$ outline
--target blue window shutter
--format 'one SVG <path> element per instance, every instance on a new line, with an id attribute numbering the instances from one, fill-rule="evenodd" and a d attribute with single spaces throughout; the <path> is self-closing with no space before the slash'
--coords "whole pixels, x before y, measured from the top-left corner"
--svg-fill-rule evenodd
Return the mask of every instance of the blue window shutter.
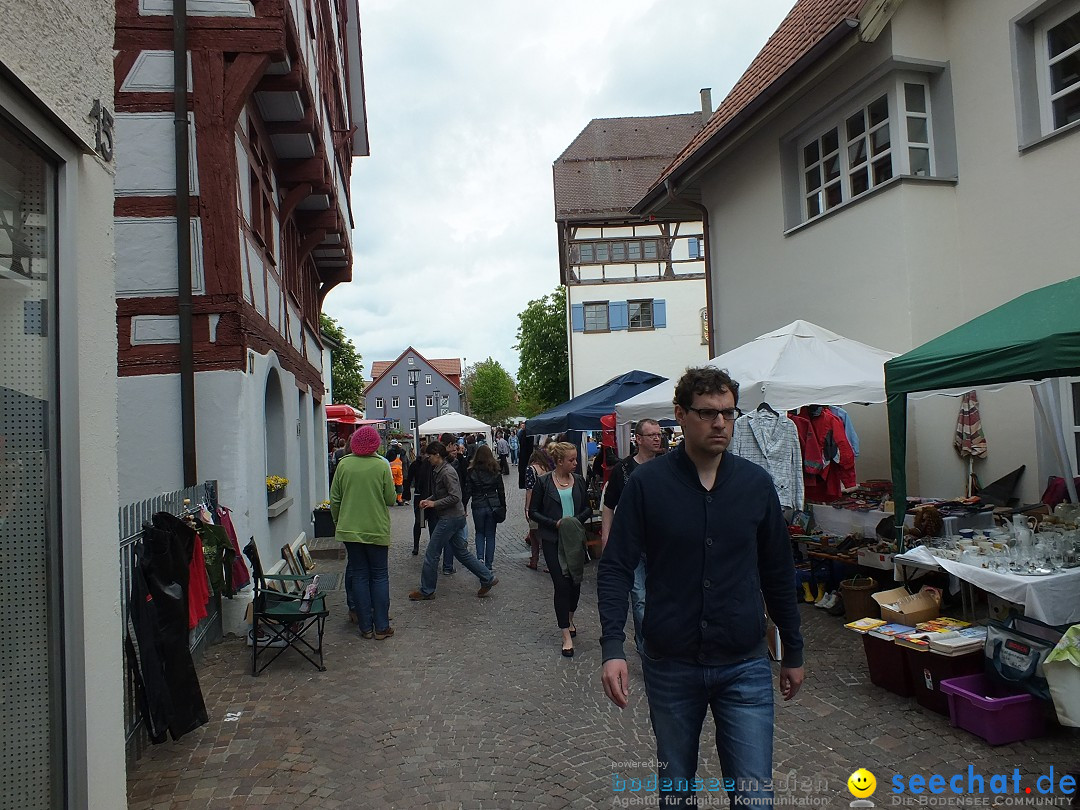
<path id="1" fill-rule="evenodd" d="M 699 245 L 699 241 L 697 237 L 689 237 L 688 244 L 689 258 L 694 259 L 700 258 Z"/>
<path id="2" fill-rule="evenodd" d="M 584 312 L 582 304 L 571 305 L 571 314 L 572 330 L 575 332 L 579 332 L 584 331 Z"/>
<path id="3" fill-rule="evenodd" d="M 653 304 L 653 316 L 654 328 L 666 328 L 666 301 L 663 299 L 654 299 Z"/>
<path id="4" fill-rule="evenodd" d="M 628 328 L 628 304 L 624 301 L 613 301 L 609 303 L 609 326 L 610 330 L 624 330 Z"/>

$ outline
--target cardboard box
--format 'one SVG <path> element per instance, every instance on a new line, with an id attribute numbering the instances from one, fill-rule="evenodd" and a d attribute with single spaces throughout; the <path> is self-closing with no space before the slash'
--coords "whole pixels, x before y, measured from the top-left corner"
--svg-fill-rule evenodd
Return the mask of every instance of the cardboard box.
<path id="1" fill-rule="evenodd" d="M 905 587 L 900 587 L 891 590 L 878 592 L 871 595 L 880 607 L 882 619 L 891 622 L 912 625 L 938 617 L 940 610 L 940 593 L 937 589 L 925 588 L 916 594 L 909 594 Z M 887 607 L 899 602 L 899 610 Z"/>
<path id="2" fill-rule="evenodd" d="M 889 553 L 882 553 L 874 552 L 868 549 L 862 548 L 858 550 L 858 565 L 883 570 L 892 571 L 894 567 L 893 558 L 895 554 Z"/>

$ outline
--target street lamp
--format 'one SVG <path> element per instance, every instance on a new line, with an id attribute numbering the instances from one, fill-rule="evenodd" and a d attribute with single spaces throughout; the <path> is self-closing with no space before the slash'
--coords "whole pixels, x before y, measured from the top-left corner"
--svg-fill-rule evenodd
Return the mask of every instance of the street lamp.
<path id="1" fill-rule="evenodd" d="M 408 378 L 414 393 L 413 397 L 414 405 L 414 423 L 413 434 L 414 450 L 418 458 L 421 453 L 419 433 L 419 424 L 417 390 L 420 374 L 419 369 L 408 369 Z"/>
<path id="2" fill-rule="evenodd" d="M 440 391 L 436 388 L 433 392 L 434 399 L 434 403 L 436 410 L 436 416 L 442 416 L 441 405 L 441 398 Z"/>

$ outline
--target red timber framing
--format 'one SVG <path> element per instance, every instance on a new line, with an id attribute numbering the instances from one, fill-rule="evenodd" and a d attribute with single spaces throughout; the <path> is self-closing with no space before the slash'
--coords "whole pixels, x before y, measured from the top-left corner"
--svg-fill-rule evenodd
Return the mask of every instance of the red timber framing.
<path id="1" fill-rule="evenodd" d="M 350 160 L 348 116 L 343 102 L 347 78 L 337 66 L 347 62 L 344 42 L 319 36 L 312 64 L 306 64 L 300 37 L 310 33 L 310 20 L 294 20 L 287 0 L 253 0 L 255 17 L 189 16 L 187 35 L 192 77 L 187 107 L 193 114 L 199 193 L 190 197 L 190 213 L 201 225 L 205 294 L 193 296 L 195 370 L 245 369 L 247 349 L 276 352 L 283 366 L 320 399 L 323 389 L 319 358 L 308 359 L 291 344 L 284 317 L 280 331 L 245 298 L 245 289 L 266 291 L 271 282 L 318 340 L 321 303 L 328 289 L 351 278 L 350 223 L 340 210 L 349 210 L 349 199 L 338 201 L 339 187 L 347 197 Z M 120 92 L 120 88 L 143 50 L 172 50 L 172 16 L 139 15 L 139 0 L 117 0 L 114 68 L 117 112 L 173 112 L 172 92 Z M 177 315 L 175 296 L 118 298 L 119 375 L 128 376 L 179 372 L 179 347 L 175 344 L 131 346 L 131 318 L 141 315 Z M 176 196 L 117 197 L 113 209 L 116 217 L 164 217 L 176 215 Z M 262 121 L 257 94 L 292 94 L 304 112 L 298 120 Z M 338 0 L 307 0 L 307 12 L 327 34 L 334 30 L 332 14 L 338 17 L 337 30 L 344 36 L 346 7 Z M 284 135 L 309 137 L 315 154 L 301 158 L 281 158 L 274 151 L 274 137 Z M 253 262 L 250 271 L 267 273 L 262 284 L 243 278 L 245 239 L 260 247 L 264 268 Z M 252 192 L 250 222 L 240 206 L 242 183 Z M 248 156 L 246 176 L 240 176 L 235 149 L 239 141 Z M 308 71 L 317 69 L 323 98 L 313 99 Z M 323 144 L 323 118 L 332 134 L 332 144 Z M 335 163 L 345 178 L 339 185 L 334 179 Z M 270 312 L 266 297 L 260 307 Z M 302 328 L 289 318 L 292 329 Z"/>

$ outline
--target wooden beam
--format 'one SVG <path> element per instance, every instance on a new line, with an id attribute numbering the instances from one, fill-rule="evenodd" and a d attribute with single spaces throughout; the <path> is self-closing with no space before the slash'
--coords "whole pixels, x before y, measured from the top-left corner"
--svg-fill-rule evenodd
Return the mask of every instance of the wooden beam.
<path id="1" fill-rule="evenodd" d="M 316 157 L 298 160 L 282 160 L 280 169 L 278 173 L 279 182 L 286 185 L 293 185 L 305 182 L 309 182 L 313 184 L 321 184 L 327 182 L 327 168 L 325 159 L 317 155 Z"/>
<path id="2" fill-rule="evenodd" d="M 299 246 L 296 261 L 297 267 L 301 267 L 308 258 L 313 250 L 325 239 L 327 231 L 321 227 L 309 232 Z"/>
<path id="3" fill-rule="evenodd" d="M 245 104 L 251 96 L 255 87 L 263 77 L 266 70 L 270 63 L 270 56 L 265 53 L 240 53 L 226 69 L 225 76 L 225 97 L 223 103 L 223 119 L 229 125 L 235 124 Z"/>
<path id="4" fill-rule="evenodd" d="M 279 207 L 279 218 L 280 222 L 285 222 L 299 203 L 311 195 L 314 189 L 313 183 L 306 182 L 297 185 L 289 190 Z"/>

